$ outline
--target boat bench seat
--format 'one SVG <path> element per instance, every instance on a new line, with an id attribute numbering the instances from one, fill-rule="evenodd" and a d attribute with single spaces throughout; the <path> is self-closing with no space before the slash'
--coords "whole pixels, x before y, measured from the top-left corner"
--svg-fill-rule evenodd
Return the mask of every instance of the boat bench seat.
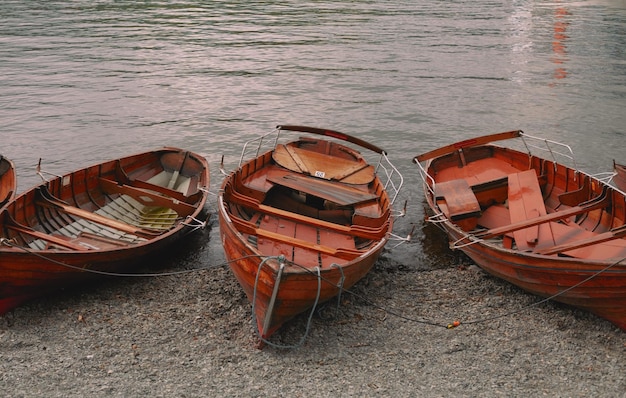
<path id="1" fill-rule="evenodd" d="M 465 230 L 472 230 L 476 225 L 476 220 L 481 214 L 481 207 L 473 191 L 465 179 L 457 179 L 438 183 L 435 186 L 435 200 L 442 211 L 452 222 L 456 223 Z"/>
<path id="2" fill-rule="evenodd" d="M 356 205 L 361 203 L 374 201 L 378 199 L 377 195 L 372 193 L 360 190 L 341 183 L 335 183 L 294 173 L 290 173 L 280 177 L 268 176 L 268 181 L 292 189 L 324 199 L 342 206 Z"/>
<path id="3" fill-rule="evenodd" d="M 530 169 L 522 172 L 509 174 L 509 181 L 508 202 L 511 222 L 514 223 L 537 218 L 541 216 L 545 216 L 547 212 L 545 204 L 537 175 L 534 169 Z M 540 223 L 542 224 L 532 226 L 512 232 L 519 250 L 534 250 L 538 244 L 542 245 L 555 245 L 554 238 L 549 223 Z"/>

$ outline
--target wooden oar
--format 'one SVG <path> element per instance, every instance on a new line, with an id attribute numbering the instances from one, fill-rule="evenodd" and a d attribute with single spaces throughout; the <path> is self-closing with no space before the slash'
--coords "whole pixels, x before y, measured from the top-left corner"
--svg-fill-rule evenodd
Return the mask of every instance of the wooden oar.
<path id="1" fill-rule="evenodd" d="M 341 249 L 337 249 L 327 246 L 314 243 L 300 239 L 294 238 L 277 233 L 257 228 L 251 223 L 237 217 L 231 215 L 231 219 L 233 223 L 240 232 L 275 241 L 289 244 L 293 246 L 316 251 L 348 260 L 352 260 L 363 253 L 357 250 Z"/>
<path id="2" fill-rule="evenodd" d="M 476 238 L 486 239 L 538 225 L 551 221 L 555 221 L 567 218 L 572 216 L 582 214 L 597 209 L 605 207 L 610 203 L 610 198 L 607 191 L 607 187 L 604 187 L 602 194 L 598 197 L 584 204 L 565 210 L 547 214 L 546 215 L 530 219 L 481 232 L 475 234 Z"/>
<path id="3" fill-rule="evenodd" d="M 68 238 L 61 236 L 57 236 L 51 235 L 34 230 L 17 224 L 13 224 L 7 223 L 6 227 L 16 232 L 31 236 L 45 241 L 50 243 L 70 250 L 77 251 L 84 251 L 89 249 L 82 245 L 71 243 Z"/>
<path id="4" fill-rule="evenodd" d="M 44 186 L 44 187 L 37 188 L 38 195 L 38 199 L 37 203 L 44 206 L 61 210 L 66 213 L 71 214 L 90 221 L 116 229 L 120 231 L 147 238 L 153 238 L 162 232 L 152 231 L 142 228 L 137 228 L 125 223 L 99 215 L 95 213 L 69 205 L 51 195 Z"/>
<path id="5" fill-rule="evenodd" d="M 504 132 L 470 139 L 458 142 L 417 156 L 413 159 L 414 163 L 420 163 L 424 161 L 442 156 L 446 154 L 454 152 L 460 149 L 476 146 L 483 145 L 491 142 L 510 139 L 520 137 L 522 132 L 521 130 L 516 130 L 512 131 Z"/>
<path id="6" fill-rule="evenodd" d="M 233 191 L 229 191 L 230 195 L 228 202 L 237 203 L 250 208 L 255 211 L 279 217 L 300 223 L 334 231 L 366 239 L 377 241 L 383 239 L 386 233 L 387 229 L 383 227 L 375 229 L 357 225 L 342 225 L 316 218 L 307 216 L 289 211 L 276 208 L 259 203 L 239 193 Z"/>
<path id="7" fill-rule="evenodd" d="M 377 153 L 386 153 L 384 150 L 376 146 L 358 138 L 351 136 L 347 134 L 332 130 L 320 128 L 311 127 L 307 126 L 285 125 L 280 125 L 275 128 L 281 130 L 285 130 L 299 132 L 303 132 L 321 135 L 339 139 L 350 142 L 365 148 L 373 151 Z"/>
<path id="8" fill-rule="evenodd" d="M 601 243 L 621 238 L 626 236 L 626 225 L 622 226 L 589 238 L 578 240 L 573 242 L 569 242 L 546 249 L 538 251 L 537 253 L 545 255 L 550 255 L 565 252 L 576 249 Z"/>

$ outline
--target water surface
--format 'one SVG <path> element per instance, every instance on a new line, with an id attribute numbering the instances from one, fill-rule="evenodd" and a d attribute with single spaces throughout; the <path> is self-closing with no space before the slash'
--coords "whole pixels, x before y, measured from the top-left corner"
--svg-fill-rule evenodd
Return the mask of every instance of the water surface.
<path id="1" fill-rule="evenodd" d="M 449 254 L 438 239 L 422 233 L 422 194 L 411 157 L 441 145 L 478 135 L 516 129 L 570 144 L 582 169 L 591 173 L 609 170 L 613 158 L 626 162 L 626 2 L 622 0 L 568 1 L 388 1 L 223 1 L 206 4 L 190 1 L 8 1 L 0 3 L 0 122 L 2 133 L 0 152 L 17 163 L 20 191 L 38 182 L 34 167 L 40 157 L 47 172 L 62 173 L 99 161 L 165 145 L 180 146 L 206 155 L 212 166 L 213 192 L 222 180 L 217 170 L 222 154 L 229 169 L 236 165 L 242 142 L 281 124 L 301 124 L 331 128 L 364 138 L 385 149 L 404 174 L 406 184 L 399 202 L 409 200 L 409 214 L 397 223 L 396 234 L 405 235 L 418 224 L 413 243 L 393 249 L 384 260 L 417 267 L 447 263 Z M 215 263 L 224 259 L 217 238 L 199 254 L 202 263 Z M 218 236 L 215 225 L 210 237 Z"/>

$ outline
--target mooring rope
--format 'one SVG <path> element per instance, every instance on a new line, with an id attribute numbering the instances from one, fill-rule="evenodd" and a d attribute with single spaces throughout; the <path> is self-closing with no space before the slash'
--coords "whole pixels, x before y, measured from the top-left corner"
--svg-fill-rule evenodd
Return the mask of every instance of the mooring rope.
<path id="1" fill-rule="evenodd" d="M 211 216 L 209 213 L 209 215 L 205 221 L 200 220 L 194 217 L 190 216 L 187 218 L 195 222 L 196 224 L 191 223 L 186 220 L 180 224 L 193 228 L 192 229 L 189 233 L 195 232 L 195 231 L 200 229 L 204 229 L 209 221 L 209 220 Z"/>
<path id="2" fill-rule="evenodd" d="M 626 256 L 610 264 L 581 281 L 549 297 L 515 310 L 498 315 L 466 321 L 456 320 L 452 323 L 444 324 L 438 322 L 410 317 L 390 308 L 377 304 L 361 295 L 343 287 L 344 277 L 342 268 L 335 264 L 340 269 L 342 277 L 338 285 L 321 275 L 321 269 L 315 266 L 314 270 L 287 260 L 282 256 L 274 256 L 266 257 L 259 255 L 249 255 L 230 260 L 214 265 L 203 267 L 177 271 L 158 273 L 116 273 L 83 268 L 57 261 L 30 249 L 13 244 L 9 239 L 0 238 L 0 244 L 23 250 L 28 253 L 61 266 L 84 272 L 88 272 L 101 275 L 119 277 L 150 277 L 173 276 L 218 268 L 249 258 L 262 258 L 257 271 L 254 288 L 252 304 L 252 318 L 255 331 L 262 342 L 272 347 L 289 349 L 301 347 L 309 334 L 313 315 L 319 303 L 322 281 L 331 284 L 339 289 L 338 298 L 343 293 L 349 294 L 367 304 L 395 317 L 411 322 L 450 329 L 456 328 L 461 325 L 477 324 L 491 321 L 513 315 L 538 306 L 556 298 L 580 286 L 612 268 L 626 261 Z M 280 345 L 269 341 L 261 336 L 256 323 L 255 305 L 260 269 L 271 258 L 300 268 L 317 276 L 318 285 L 316 298 L 308 317 L 305 332 L 300 341 L 292 345 Z M 338 299 L 337 309 L 340 304 Z"/>
<path id="3" fill-rule="evenodd" d="M 256 301 L 257 287 L 262 266 L 270 259 L 274 259 L 283 264 L 288 262 L 282 254 L 281 256 L 275 256 L 267 257 L 260 262 L 255 279 L 252 302 L 252 325 L 260 341 L 272 347 L 282 349 L 293 349 L 302 346 L 309 333 L 313 315 L 317 307 L 321 293 L 321 283 L 322 279 L 321 275 L 321 271 L 319 267 L 315 267 L 317 275 L 318 285 L 316 298 L 308 317 L 304 333 L 298 342 L 292 345 L 283 345 L 274 343 L 262 337 L 258 327 L 255 308 L 256 308 Z M 275 283 L 281 283 L 278 279 Z M 310 268 L 306 270 L 310 272 Z M 273 310 L 271 307 L 269 310 Z"/>
<path id="4" fill-rule="evenodd" d="M 8 239 L 4 238 L 0 238 L 0 244 L 3 244 L 9 247 L 20 249 L 27 253 L 60 266 L 83 272 L 96 274 L 105 276 L 120 277 L 152 277 L 173 276 L 217 268 L 223 267 L 233 262 L 238 261 L 247 257 L 259 257 L 257 256 L 247 256 L 215 265 L 211 265 L 204 267 L 175 271 L 156 273 L 119 273 L 103 271 L 76 266 L 62 262 L 41 254 L 34 250 L 29 249 L 29 248 L 14 244 Z"/>
<path id="5" fill-rule="evenodd" d="M 581 281 L 551 296 L 516 310 L 511 311 L 504 314 L 494 316 L 471 321 L 466 321 L 462 324 L 475 324 L 490 321 L 512 315 L 523 311 L 540 305 L 554 299 L 575 288 L 580 286 L 596 277 L 604 272 L 626 260 L 626 256 L 612 263 Z M 456 321 L 452 324 L 448 325 L 448 328 L 453 328 L 460 325 L 461 321 Z"/>

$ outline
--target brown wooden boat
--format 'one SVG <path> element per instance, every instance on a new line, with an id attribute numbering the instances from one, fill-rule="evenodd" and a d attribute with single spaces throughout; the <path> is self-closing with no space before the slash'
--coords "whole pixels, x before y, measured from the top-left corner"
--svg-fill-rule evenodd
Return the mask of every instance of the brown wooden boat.
<path id="1" fill-rule="evenodd" d="M 0 155 L 0 209 L 2 209 L 8 202 L 14 198 L 16 191 L 17 184 L 15 168 L 13 163 L 8 159 Z"/>
<path id="2" fill-rule="evenodd" d="M 206 201 L 209 183 L 208 164 L 204 158 L 194 153 L 175 148 L 164 148 L 98 164 L 54 178 L 19 195 L 7 204 L 0 213 L 0 315 L 28 299 L 99 276 L 98 272 L 129 272 L 131 266 L 140 264 L 145 257 L 168 247 L 188 233 L 204 225 L 198 218 Z"/>
<path id="3" fill-rule="evenodd" d="M 584 309 L 603 317 L 626 331 L 626 199 L 624 194 L 602 181 L 554 159 L 549 160 L 531 154 L 543 148 L 555 156 L 565 155 L 564 160 L 575 161 L 569 146 L 530 136 L 519 130 L 465 140 L 415 157 L 423 178 L 426 199 L 433 215 L 428 219 L 444 229 L 450 238 L 452 248 L 461 250 L 483 269 L 532 293 Z M 520 144 L 521 150 L 488 144 L 499 140 L 506 140 L 513 145 Z"/>
<path id="4" fill-rule="evenodd" d="M 616 187 L 624 192 L 626 192 L 626 165 L 619 164 L 614 161 L 614 175 L 612 179 Z"/>
<path id="5" fill-rule="evenodd" d="M 244 145 L 238 169 L 226 177 L 218 197 L 218 210 L 223 247 L 233 272 L 251 302 L 262 345 L 271 334 L 292 317 L 338 295 L 344 289 L 348 289 L 368 273 L 378 258 L 390 236 L 392 228 L 391 206 L 402 184 L 402 177 L 388 160 L 383 150 L 369 143 L 336 131 L 300 126 L 278 126 L 276 130 Z M 294 141 L 281 143 L 282 131 L 293 131 L 320 135 L 326 138 L 304 137 Z M 348 142 L 377 153 L 378 165 L 369 163 L 361 153 L 350 147 Z M 269 143 L 269 150 L 263 153 L 264 143 Z"/>

